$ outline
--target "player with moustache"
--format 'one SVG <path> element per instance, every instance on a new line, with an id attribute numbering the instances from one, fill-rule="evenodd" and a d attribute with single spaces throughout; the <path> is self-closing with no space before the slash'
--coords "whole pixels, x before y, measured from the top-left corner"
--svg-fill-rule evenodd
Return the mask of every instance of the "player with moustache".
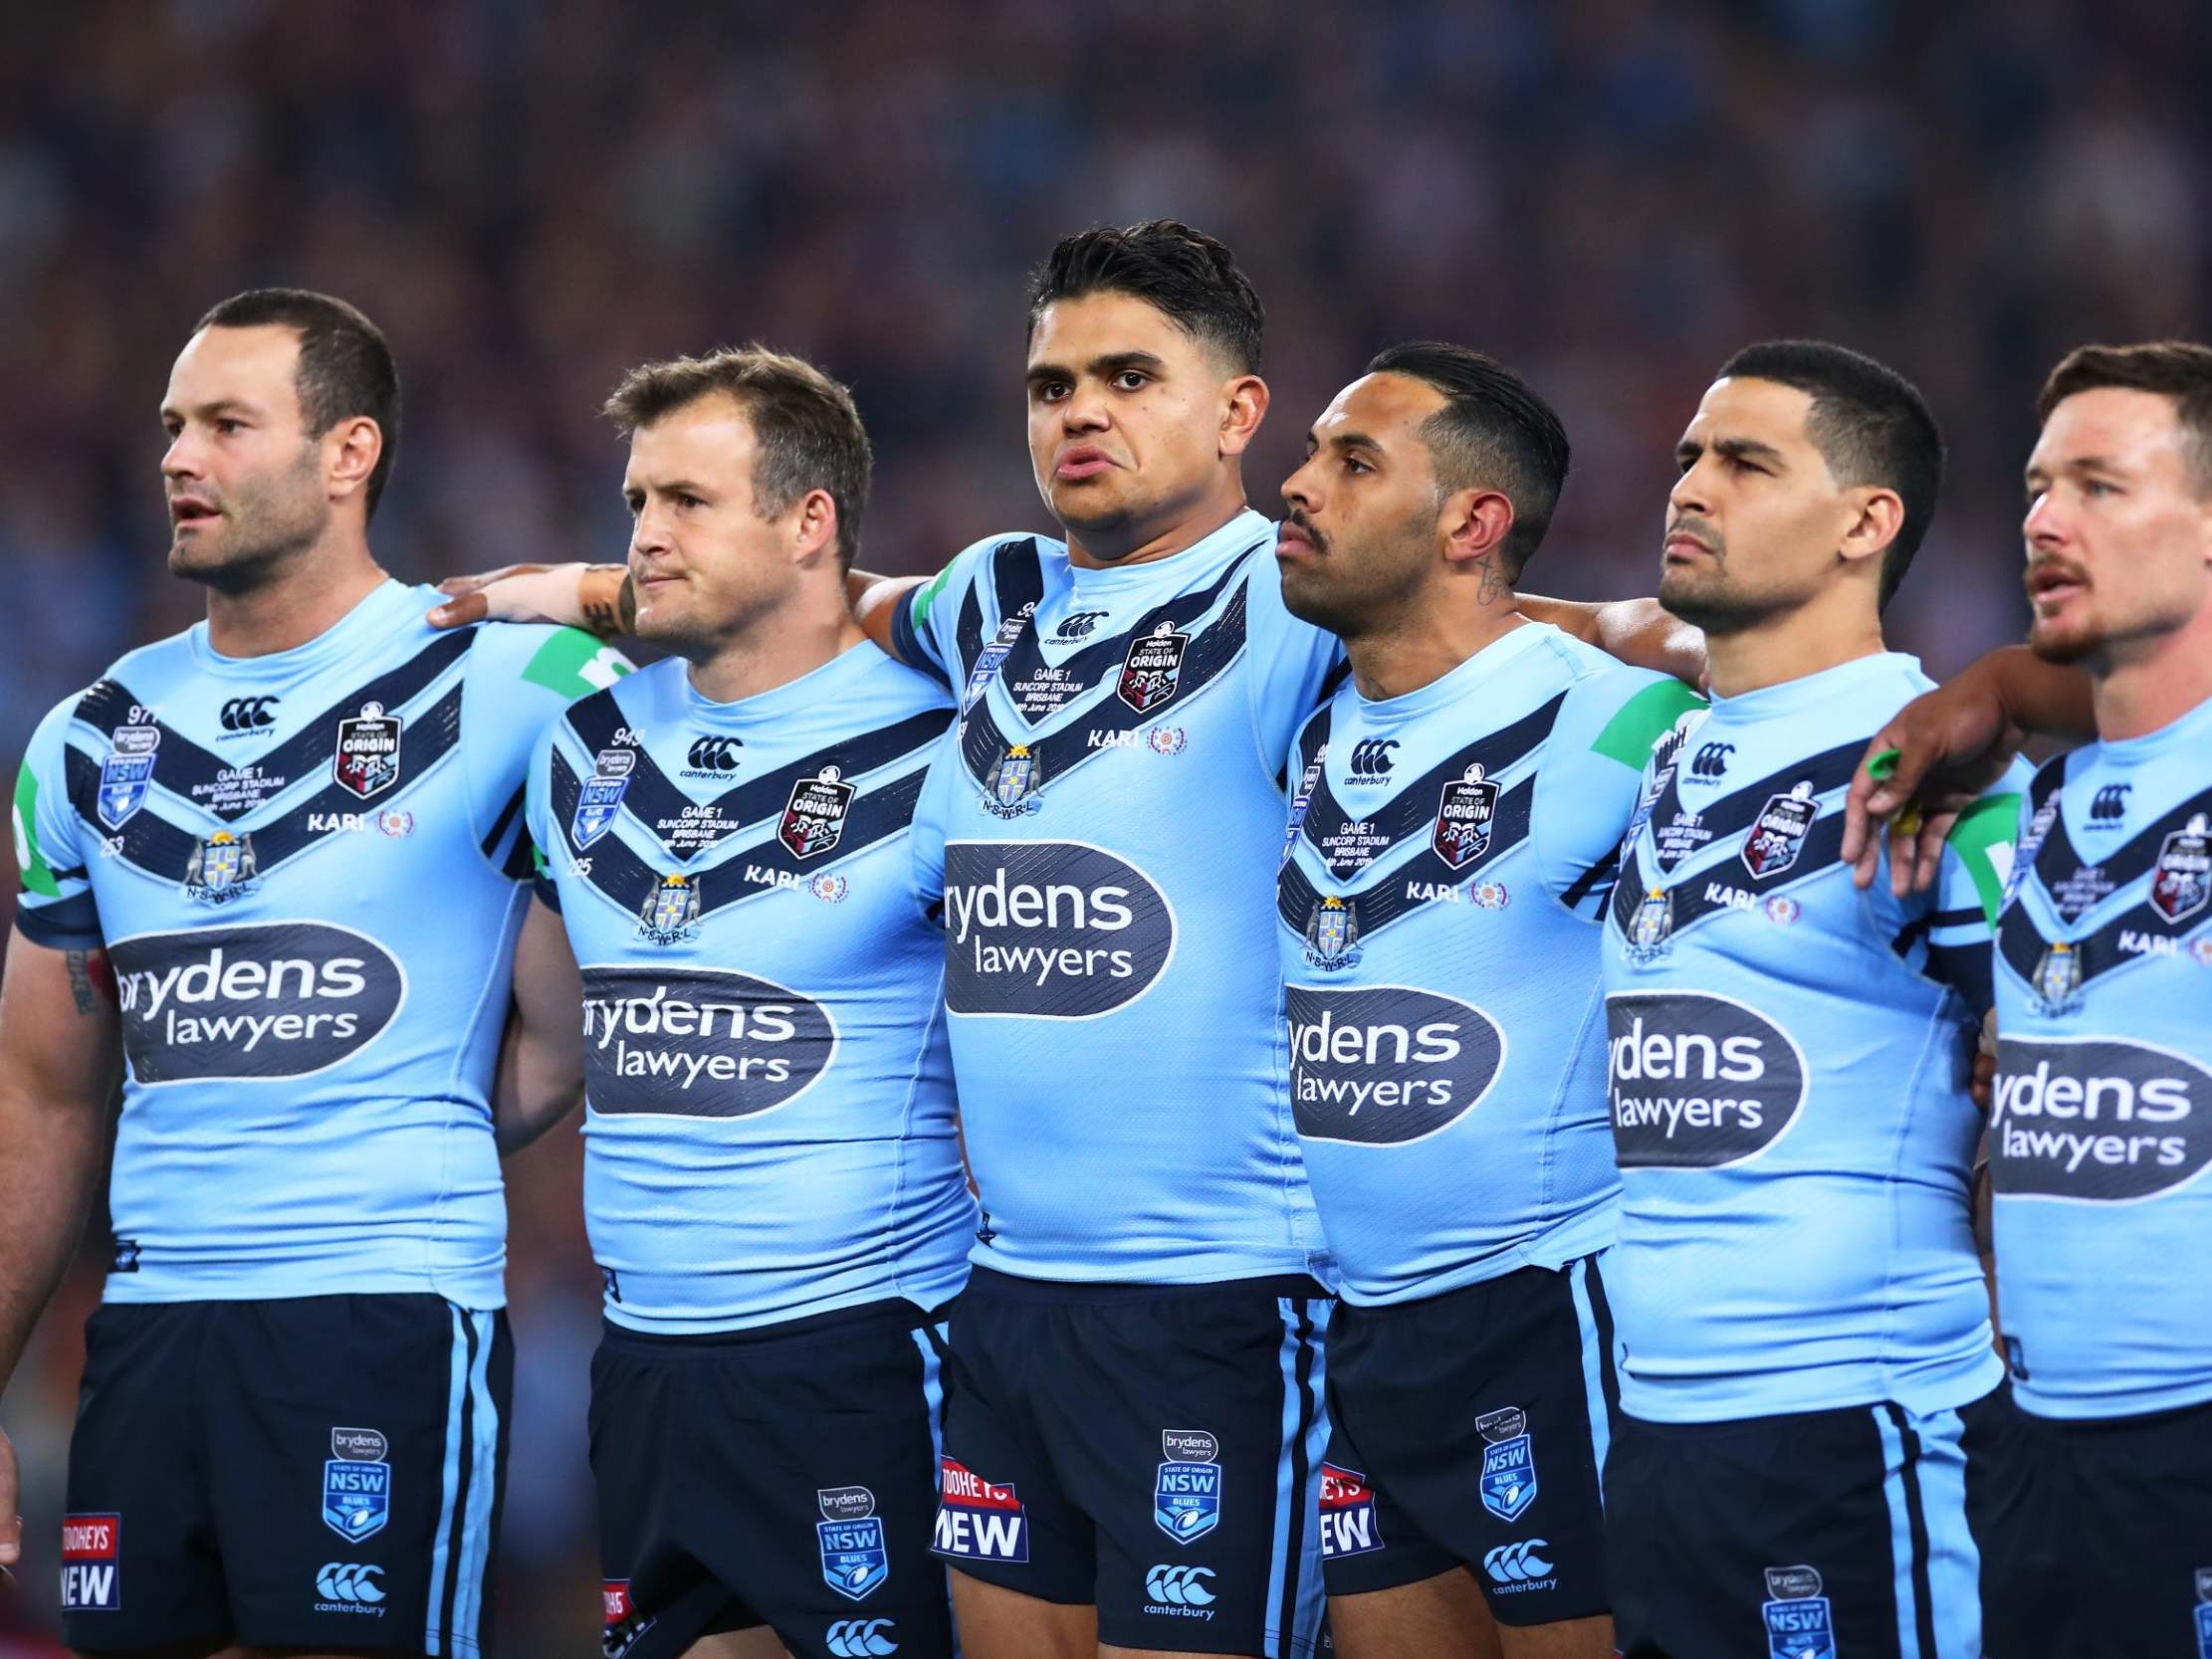
<path id="1" fill-rule="evenodd" d="M 1342 1274 L 1326 1384 L 1332 1436 L 1320 1502 L 1331 1630 L 1345 1659 L 1403 1655 L 1601 1659 L 1612 1653 L 1600 1480 L 1618 1401 L 1604 1269 L 1620 1195 L 1606 1109 L 1600 930 L 1647 761 L 1702 705 L 1680 682 L 1629 666 L 1522 613 L 1515 587 L 1543 539 L 1568 470 L 1570 446 L 1555 414 L 1523 380 L 1482 353 L 1435 341 L 1384 350 L 1311 427 L 1306 463 L 1285 483 L 1277 552 L 1286 608 L 1344 640 L 1352 675 L 1299 731 L 1284 771 L 1296 784 L 1276 903 L 1290 1036 L 1292 1109 L 1319 1211 Z"/>
<path id="2" fill-rule="evenodd" d="M 398 452 L 399 382 L 385 338 L 354 307 L 322 294 L 268 289 L 233 297 L 203 316 L 174 362 L 161 408 L 171 573 L 207 589 L 206 621 L 126 656 L 38 726 L 14 798 L 21 896 L 0 1000 L 0 1380 L 12 1369 L 77 1241 L 103 1161 L 111 1087 L 123 1080 L 109 1195 L 114 1250 L 100 1309 L 92 1316 L 60 1537 L 65 1636 L 81 1653 L 475 1655 L 485 1649 L 512 1372 L 503 1279 L 506 1221 L 492 1106 L 513 939 L 529 895 L 519 809 L 530 746 L 545 722 L 627 666 L 584 633 L 496 625 L 440 635 L 422 621 L 428 595 L 387 577 L 370 548 L 369 523 Z M 16 1507 L 13 1455 L 0 1438 L 0 1514 Z"/>
<path id="3" fill-rule="evenodd" d="M 1340 668 L 1340 643 L 1283 609 L 1270 522 L 1245 507 L 1241 462 L 1268 404 L 1258 371 L 1265 312 L 1227 248 L 1183 224 L 1158 221 L 1064 238 L 1034 279 L 1027 318 L 1027 436 L 1038 488 L 1065 536 L 992 535 L 929 581 L 853 577 L 858 614 L 873 638 L 954 690 L 963 715 L 915 820 L 919 868 L 945 888 L 952 1049 L 966 1139 L 985 1213 L 953 1332 L 938 1547 L 950 1561 L 964 1650 L 982 1659 L 1129 1652 L 1267 1655 L 1310 1652 L 1322 1611 L 1316 1515 L 1324 1440 L 1320 1354 L 1333 1267 L 1306 1187 L 1282 1068 L 1271 877 L 1283 837 L 1278 772 L 1294 731 Z M 467 579 L 436 617 L 590 615 L 618 626 L 620 577 L 571 566 Z M 1548 610 L 1573 628 L 1648 654 L 1675 651 L 1682 631 L 1647 603 Z"/>
<path id="4" fill-rule="evenodd" d="M 1997 947 L 1997 1072 L 1988 1141 L 2003 1346 L 2021 1412 L 2022 1450 L 1985 1501 L 1984 1608 L 1989 1651 L 2033 1659 L 2198 1658 L 2212 1649 L 2212 1351 L 2196 1265 L 2212 1237 L 2212 1048 L 2203 1019 L 2212 953 L 2212 350 L 2192 342 L 2080 347 L 2053 369 L 2037 405 L 2043 428 L 2026 468 L 2025 582 L 2032 609 L 2028 648 L 2086 689 L 2095 738 L 2041 766 L 2027 795 Z"/>
<path id="5" fill-rule="evenodd" d="M 1712 709 L 1651 777 L 1606 928 L 1610 1093 L 1624 1204 L 1610 1282 L 1622 1345 L 1622 1413 L 1605 1480 L 1615 1615 L 1624 1654 L 1752 1658 L 1824 1650 L 1930 1658 L 1981 1653 L 1979 1498 L 2005 1473 L 2011 1420 L 1970 1219 L 1969 1184 L 1982 1120 L 1968 1093 L 1969 1055 L 1990 995 L 1990 936 L 2019 799 L 1994 789 L 1956 819 L 1933 893 L 1861 892 L 1841 858 L 1844 797 L 1870 733 L 1929 684 L 1913 660 L 1884 650 L 1880 620 L 1933 514 L 1942 461 L 1938 429 L 1915 389 L 1882 364 L 1821 341 L 1751 346 L 1726 363 L 1682 437 L 1668 510 L 1659 597 L 1708 640 Z"/>
<path id="6" fill-rule="evenodd" d="M 584 1220 L 605 1284 L 605 1332 L 592 1367 L 590 1434 L 606 1582 L 605 1653 L 624 1659 L 952 1655 L 946 1572 L 931 1553 L 944 1310 L 964 1283 L 977 1212 L 961 1164 L 941 995 L 945 952 L 929 900 L 915 893 L 907 833 L 927 765 L 953 716 L 943 688 L 868 645 L 843 598 L 869 489 L 870 445 L 849 391 L 803 360 L 754 347 L 643 365 L 627 374 L 605 407 L 630 444 L 622 491 L 633 518 L 634 633 L 667 657 L 565 712 L 537 746 L 526 810 L 543 865 L 517 954 L 513 1138 L 539 1135 L 585 1097 Z"/>

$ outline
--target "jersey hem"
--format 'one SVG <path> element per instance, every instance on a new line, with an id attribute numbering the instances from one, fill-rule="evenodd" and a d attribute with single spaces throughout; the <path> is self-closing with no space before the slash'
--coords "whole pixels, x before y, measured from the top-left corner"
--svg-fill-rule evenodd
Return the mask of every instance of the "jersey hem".
<path id="1" fill-rule="evenodd" d="M 1689 1389 L 1652 1385 L 1621 1374 L 1621 1409 L 1644 1422 L 1686 1425 L 1731 1422 L 1871 1406 L 1890 1401 L 1920 1415 L 1959 1408 L 1987 1395 L 2005 1381 L 2004 1366 L 1992 1348 L 1969 1364 L 1905 1386 L 1884 1386 L 1877 1367 L 1854 1367 L 1854 1378 L 1865 1378 L 1864 1385 L 1792 1394 L 1783 1402 L 1742 1393 L 1714 1394 L 1700 1400 L 1684 1397 Z M 1760 1378 L 1762 1388 L 1788 1388 L 1788 1372 Z"/>
<path id="2" fill-rule="evenodd" d="M 141 1304 L 286 1301 L 336 1295 L 431 1295 L 471 1311 L 494 1312 L 507 1306 L 503 1264 L 487 1272 L 429 1274 L 383 1271 L 356 1274 L 310 1264 L 313 1279 L 302 1279 L 296 1266 L 284 1279 L 185 1270 L 110 1272 L 102 1294 L 103 1304 Z"/>

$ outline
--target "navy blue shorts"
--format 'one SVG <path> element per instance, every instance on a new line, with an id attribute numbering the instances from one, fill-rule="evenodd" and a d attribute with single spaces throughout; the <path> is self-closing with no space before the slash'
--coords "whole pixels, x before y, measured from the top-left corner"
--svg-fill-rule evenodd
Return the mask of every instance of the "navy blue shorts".
<path id="1" fill-rule="evenodd" d="M 488 1576 L 500 1506 L 514 1356 L 504 1314 L 461 1309 L 433 1295 L 345 1295 L 272 1301 L 104 1305 L 90 1319 L 61 1549 L 65 1639 L 88 1653 L 209 1640 L 259 1647 L 392 1651 L 475 1659 L 489 1647 Z"/>
<path id="2" fill-rule="evenodd" d="M 1890 1403 L 1705 1424 L 1659 1424 L 1622 1414 L 1604 1479 L 1617 1646 L 1632 1659 L 1982 1659 L 1980 1540 L 1973 1524 L 1985 1485 L 2001 1480 L 2016 1439 L 2008 1387 L 1958 1409 L 1920 1414 Z M 1996 1659 L 2021 1659 L 2013 1650 L 1992 1646 Z"/>
<path id="3" fill-rule="evenodd" d="M 2006 1461 L 2000 1477 L 1977 1494 L 1985 1514 L 1984 1600 L 1988 1651 L 2005 1659 L 2212 1659 L 2212 1403 L 2167 1412 L 2091 1421 L 2059 1421 L 2018 1412 L 2019 1456 Z"/>
<path id="4" fill-rule="evenodd" d="M 599 1501 L 607 1659 L 675 1659 L 704 1634 L 768 1625 L 795 1659 L 857 1659 L 896 1652 L 903 1659 L 950 1659 L 954 1651 L 945 1572 L 928 1551 L 935 1504 L 941 1325 L 909 1302 L 891 1300 L 748 1331 L 676 1336 L 644 1334 L 607 1324 L 592 1365 L 590 1455 Z"/>
<path id="5" fill-rule="evenodd" d="M 1324 1567 L 1330 1595 L 1369 1593 L 1420 1581 L 1464 1566 L 1474 1571 L 1498 1623 L 1527 1626 L 1608 1612 L 1601 1476 L 1618 1407 L 1612 1326 L 1597 1256 L 1558 1269 L 1528 1268 L 1421 1301 L 1376 1308 L 1338 1307 L 1329 1338 L 1328 1396 L 1332 1435 L 1321 1499 Z"/>
<path id="6" fill-rule="evenodd" d="M 1323 1608 L 1315 1519 L 1325 1428 L 1321 1343 L 1333 1305 L 1308 1278 L 1262 1279 L 1193 1287 L 1044 1283 L 977 1269 L 956 1306 L 948 1363 L 945 1450 L 935 1549 L 961 1572 L 1055 1603 L 1097 1606 L 1099 1641 L 1142 1650 L 1298 1656 L 1314 1653 Z"/>

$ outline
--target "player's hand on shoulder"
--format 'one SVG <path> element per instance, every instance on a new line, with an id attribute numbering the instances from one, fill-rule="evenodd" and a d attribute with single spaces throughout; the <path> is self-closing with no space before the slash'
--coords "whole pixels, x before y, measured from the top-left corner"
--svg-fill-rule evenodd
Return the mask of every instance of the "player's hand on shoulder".
<path id="1" fill-rule="evenodd" d="M 587 627 L 582 591 L 585 573 L 597 567 L 579 561 L 553 565 L 519 563 L 476 574 L 450 577 L 437 585 L 447 600 L 428 613 L 427 619 L 434 628 L 449 629 L 487 620 Z"/>
<path id="2" fill-rule="evenodd" d="M 1848 792 L 1842 856 L 1862 890 L 1873 884 L 1887 827 L 1892 893 L 1899 898 L 1929 888 L 1938 872 L 1942 847 L 1959 813 L 2001 779 L 2027 735 L 2013 725 L 1997 687 L 1977 663 L 1948 683 L 1909 702 L 1871 739 Z"/>

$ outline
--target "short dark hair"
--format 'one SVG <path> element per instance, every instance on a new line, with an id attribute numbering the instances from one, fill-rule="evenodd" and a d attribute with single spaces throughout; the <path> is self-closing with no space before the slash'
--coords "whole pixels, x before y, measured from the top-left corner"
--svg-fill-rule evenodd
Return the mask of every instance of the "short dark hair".
<path id="1" fill-rule="evenodd" d="M 1738 351 L 1720 369 L 1718 378 L 1745 377 L 1763 379 L 1805 391 L 1813 399 L 1806 430 L 1838 483 L 1848 488 L 1875 484 L 1897 493 L 1904 517 L 1882 559 L 1877 605 L 1885 607 L 1901 582 L 1934 515 L 1943 472 L 1944 446 L 1939 427 L 1921 392 L 1901 374 L 1872 357 L 1828 341 L 1795 339 L 1757 343 Z"/>
<path id="2" fill-rule="evenodd" d="M 2199 495 L 2212 494 L 2212 348 L 2194 342 L 2172 339 L 2119 346 L 2093 344 L 2075 348 L 2052 370 L 2035 405 L 2039 421 L 2047 422 L 2059 402 L 2080 392 L 2108 387 L 2139 390 L 2169 397 L 2189 445 Z"/>
<path id="3" fill-rule="evenodd" d="M 1556 412 L 1515 372 L 1480 351 L 1442 341 L 1421 340 L 1392 344 L 1369 361 L 1367 373 L 1399 373 L 1422 381 L 1443 394 L 1446 404 L 1424 420 L 1420 432 L 1429 448 L 1439 491 L 1446 495 L 1479 485 L 1498 489 L 1512 501 L 1515 521 L 1502 546 L 1507 578 L 1516 579 L 1544 537 L 1570 466 L 1571 445 Z"/>
<path id="4" fill-rule="evenodd" d="M 872 471 L 872 448 L 850 390 L 807 360 L 755 344 L 639 365 L 626 373 L 602 408 L 626 437 L 703 398 L 720 393 L 735 399 L 753 426 L 758 446 L 751 481 L 756 513 L 766 519 L 781 516 L 813 489 L 829 494 L 837 512 L 837 550 L 841 566 L 849 570 L 857 552 Z"/>
<path id="5" fill-rule="evenodd" d="M 341 299 L 293 287 L 246 291 L 216 305 L 199 319 L 193 333 L 213 327 L 243 328 L 274 325 L 293 328 L 300 337 L 296 384 L 304 431 L 318 438 L 341 420 L 363 416 L 375 422 L 383 439 L 380 455 L 365 488 L 366 515 L 373 516 L 395 462 L 400 436 L 400 390 L 396 364 L 383 333 L 361 311 Z"/>
<path id="6" fill-rule="evenodd" d="M 1120 228 L 1094 228 L 1062 238 L 1030 279 L 1028 324 L 1031 336 L 1047 305 L 1099 293 L 1121 293 L 1151 304 L 1187 333 L 1217 348 L 1241 373 L 1257 373 L 1261 362 L 1266 312 L 1254 289 L 1225 245 L 1180 221 L 1162 218 Z"/>

